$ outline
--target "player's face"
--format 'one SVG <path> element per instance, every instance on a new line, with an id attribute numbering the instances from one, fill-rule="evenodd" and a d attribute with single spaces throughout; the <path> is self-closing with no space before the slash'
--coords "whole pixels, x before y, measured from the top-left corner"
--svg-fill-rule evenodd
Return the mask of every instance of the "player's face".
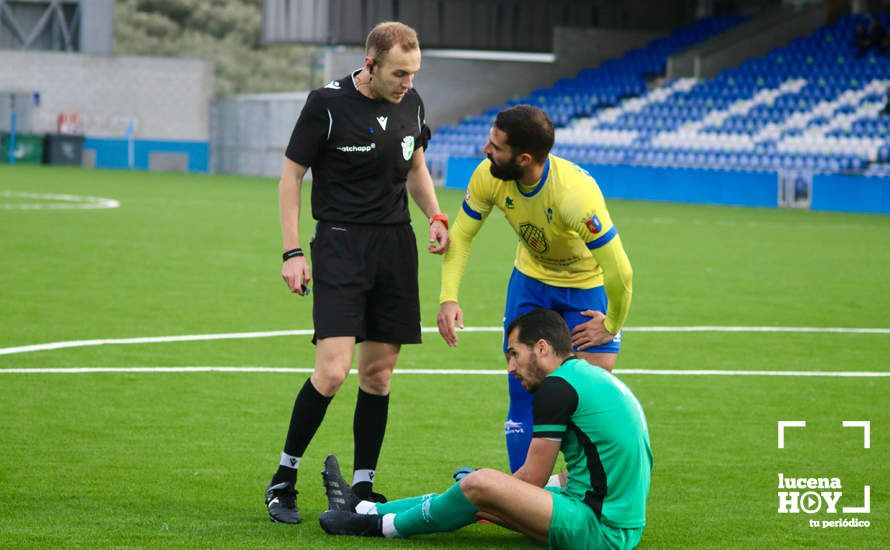
<path id="1" fill-rule="evenodd" d="M 370 87 L 372 95 L 376 98 L 380 98 L 393 103 L 400 103 L 409 90 L 413 89 L 413 77 L 420 70 L 421 62 L 421 54 L 419 50 L 405 51 L 400 45 L 396 45 L 380 59 L 366 58 L 365 63 L 371 66 L 370 70 L 372 78 Z"/>
<path id="2" fill-rule="evenodd" d="M 508 361 L 508 372 L 516 378 L 528 392 L 534 392 L 546 376 L 547 373 L 541 364 L 538 356 L 540 352 L 537 345 L 529 346 L 519 341 L 517 337 L 518 329 L 514 329 L 508 338 L 508 348 L 506 353 Z"/>
<path id="3" fill-rule="evenodd" d="M 496 178 L 507 181 L 514 180 L 519 180 L 523 175 L 523 169 L 518 163 L 518 155 L 514 155 L 512 149 L 507 143 L 507 136 L 505 132 L 492 126 L 489 133 L 489 139 L 483 149 L 490 162 L 490 173 Z"/>

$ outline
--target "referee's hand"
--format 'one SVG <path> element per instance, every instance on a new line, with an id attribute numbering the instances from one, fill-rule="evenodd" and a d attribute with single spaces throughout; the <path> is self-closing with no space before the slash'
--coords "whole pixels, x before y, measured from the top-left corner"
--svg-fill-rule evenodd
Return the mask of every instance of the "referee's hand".
<path id="1" fill-rule="evenodd" d="M 444 224 L 440 221 L 435 221 L 430 226 L 428 251 L 434 254 L 443 254 L 447 249 L 450 243 L 448 231 Z"/>
<path id="2" fill-rule="evenodd" d="M 456 347 L 458 340 L 455 324 L 462 329 L 464 328 L 462 310 L 456 301 L 445 301 L 440 306 L 440 310 L 437 316 L 438 331 L 449 347 Z"/>
<path id="3" fill-rule="evenodd" d="M 302 296 L 308 294 L 308 285 L 311 278 L 311 270 L 305 256 L 292 257 L 283 263 L 281 274 L 290 291 Z"/>

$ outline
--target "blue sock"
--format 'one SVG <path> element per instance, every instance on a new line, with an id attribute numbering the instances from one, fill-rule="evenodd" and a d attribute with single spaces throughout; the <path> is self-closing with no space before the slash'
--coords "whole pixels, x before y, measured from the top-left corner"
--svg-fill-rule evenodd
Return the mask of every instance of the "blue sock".
<path id="1" fill-rule="evenodd" d="M 532 409 L 533 395 L 527 392 L 523 386 L 512 375 L 508 375 L 510 404 L 505 429 L 506 443 L 511 473 L 517 471 L 525 462 L 533 433 L 533 422 Z"/>

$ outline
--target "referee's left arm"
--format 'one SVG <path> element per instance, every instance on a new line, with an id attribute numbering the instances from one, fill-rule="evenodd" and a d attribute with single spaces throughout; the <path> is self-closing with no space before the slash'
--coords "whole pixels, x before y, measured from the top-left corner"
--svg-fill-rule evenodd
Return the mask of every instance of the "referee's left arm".
<path id="1" fill-rule="evenodd" d="M 422 147 L 414 151 L 407 177 L 406 186 L 412 198 L 425 214 L 428 219 L 441 212 L 435 192 L 433 180 L 426 165 Z M 449 243 L 447 227 L 443 222 L 438 220 L 430 223 L 429 252 L 437 254 L 442 254 L 447 250 Z"/>

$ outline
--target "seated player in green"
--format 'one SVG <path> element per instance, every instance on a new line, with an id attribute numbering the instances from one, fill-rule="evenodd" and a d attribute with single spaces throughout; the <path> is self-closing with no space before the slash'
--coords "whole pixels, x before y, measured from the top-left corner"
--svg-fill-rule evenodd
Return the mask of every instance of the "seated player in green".
<path id="1" fill-rule="evenodd" d="M 462 469 L 454 474 L 458 482 L 441 494 L 431 494 L 384 503 L 360 502 L 340 474 L 335 456 L 326 458 L 323 478 L 330 508 L 320 516 L 321 527 L 329 534 L 399 538 L 458 529 L 483 518 L 526 535 L 555 549 L 632 549 L 639 544 L 645 523 L 645 510 L 653 461 L 643 408 L 631 392 L 614 374 L 572 356 L 572 339 L 564 319 L 556 312 L 537 308 L 515 319 L 508 328 L 508 370 L 533 396 L 534 437 L 524 465 L 512 475 L 490 469 Z M 565 488 L 544 488 L 561 450 L 569 471 Z"/>

